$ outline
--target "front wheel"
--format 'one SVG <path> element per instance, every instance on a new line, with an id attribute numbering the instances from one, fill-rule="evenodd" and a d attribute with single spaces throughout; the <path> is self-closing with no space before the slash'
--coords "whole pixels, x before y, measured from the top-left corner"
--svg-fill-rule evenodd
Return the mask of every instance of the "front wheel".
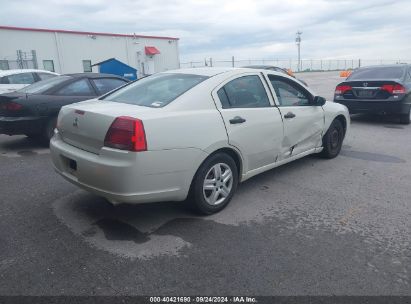
<path id="1" fill-rule="evenodd" d="M 336 157 L 340 152 L 341 150 L 344 137 L 344 129 L 342 124 L 338 119 L 334 120 L 326 133 L 323 138 L 323 149 L 320 155 L 325 158 L 331 159 Z"/>
<path id="2" fill-rule="evenodd" d="M 215 213 L 220 211 L 226 207 L 232 198 L 237 187 L 238 181 L 238 169 L 233 159 L 229 155 L 222 153 L 217 153 L 208 158 L 199 168 L 194 178 L 191 190 L 191 194 L 189 200 L 191 204 L 195 207 L 196 211 L 206 215 Z"/>

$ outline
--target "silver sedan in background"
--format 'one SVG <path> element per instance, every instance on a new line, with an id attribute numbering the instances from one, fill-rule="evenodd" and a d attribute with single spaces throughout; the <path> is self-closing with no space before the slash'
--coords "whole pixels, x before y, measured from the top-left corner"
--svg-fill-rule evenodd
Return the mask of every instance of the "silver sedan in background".
<path id="1" fill-rule="evenodd" d="M 114 203 L 142 203 L 164 201 L 187 201 L 203 214 L 210 214 L 220 211 L 229 203 L 239 183 L 265 171 L 313 153 L 319 153 L 326 158 L 335 158 L 339 153 L 351 120 L 346 107 L 337 103 L 327 102 L 293 78 L 278 72 L 254 69 L 202 68 L 170 71 L 154 75 L 128 85 L 100 98 L 65 106 L 60 111 L 54 136 L 51 141 L 51 153 L 56 171 L 69 181 Z"/>

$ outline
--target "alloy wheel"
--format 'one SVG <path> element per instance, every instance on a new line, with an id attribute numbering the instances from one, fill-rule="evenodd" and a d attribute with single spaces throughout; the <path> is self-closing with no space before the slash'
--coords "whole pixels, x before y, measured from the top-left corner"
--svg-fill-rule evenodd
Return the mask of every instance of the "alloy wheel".
<path id="1" fill-rule="evenodd" d="M 217 163 L 209 169 L 205 177 L 203 185 L 203 195 L 205 200 L 208 204 L 213 206 L 218 205 L 224 202 L 227 197 L 229 196 L 233 186 L 233 175 L 232 171 L 228 165 L 224 163 Z"/>

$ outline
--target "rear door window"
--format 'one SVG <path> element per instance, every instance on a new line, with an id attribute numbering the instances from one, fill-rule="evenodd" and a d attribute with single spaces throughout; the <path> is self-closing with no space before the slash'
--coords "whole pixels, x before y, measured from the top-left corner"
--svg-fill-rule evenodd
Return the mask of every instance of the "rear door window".
<path id="1" fill-rule="evenodd" d="M 100 94 L 101 95 L 102 95 L 119 87 L 127 83 L 125 80 L 118 79 L 114 78 L 100 78 L 96 79 L 91 80 L 94 84 Z"/>
<path id="2" fill-rule="evenodd" d="M 80 79 L 69 84 L 57 91 L 57 95 L 72 96 L 94 96 L 95 94 L 94 90 L 91 86 L 88 80 L 89 79 Z"/>
<path id="3" fill-rule="evenodd" d="M 217 93 L 223 108 L 247 108 L 270 107 L 271 105 L 268 98 L 267 93 L 263 85 L 259 76 L 255 75 L 250 75 L 248 76 L 243 76 L 233 80 L 228 83 L 221 89 Z"/>
<path id="4" fill-rule="evenodd" d="M 55 77 L 56 77 L 56 75 L 47 73 L 37 73 L 37 74 L 41 80 L 44 80 L 49 79 Z"/>
<path id="5" fill-rule="evenodd" d="M 35 82 L 35 79 L 33 73 L 22 73 L 18 74 L 6 76 L 9 84 L 31 84 Z"/>

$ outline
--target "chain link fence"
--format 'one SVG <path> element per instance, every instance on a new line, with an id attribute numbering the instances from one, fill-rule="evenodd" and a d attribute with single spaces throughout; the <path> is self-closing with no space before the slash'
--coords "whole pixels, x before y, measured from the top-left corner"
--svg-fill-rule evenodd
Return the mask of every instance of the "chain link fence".
<path id="1" fill-rule="evenodd" d="M 398 64 L 411 62 L 411 60 L 400 60 L 398 59 L 388 60 L 356 59 L 305 59 L 301 61 L 301 66 L 300 71 L 333 71 L 353 69 L 363 66 L 367 66 L 389 64 Z M 241 67 L 251 65 L 270 65 L 292 70 L 293 71 L 299 71 L 298 66 L 298 60 L 288 59 L 244 59 L 238 60 L 233 57 L 229 60 L 213 60 L 213 58 L 208 58 L 201 61 L 180 62 L 180 68 L 207 67 Z"/>

